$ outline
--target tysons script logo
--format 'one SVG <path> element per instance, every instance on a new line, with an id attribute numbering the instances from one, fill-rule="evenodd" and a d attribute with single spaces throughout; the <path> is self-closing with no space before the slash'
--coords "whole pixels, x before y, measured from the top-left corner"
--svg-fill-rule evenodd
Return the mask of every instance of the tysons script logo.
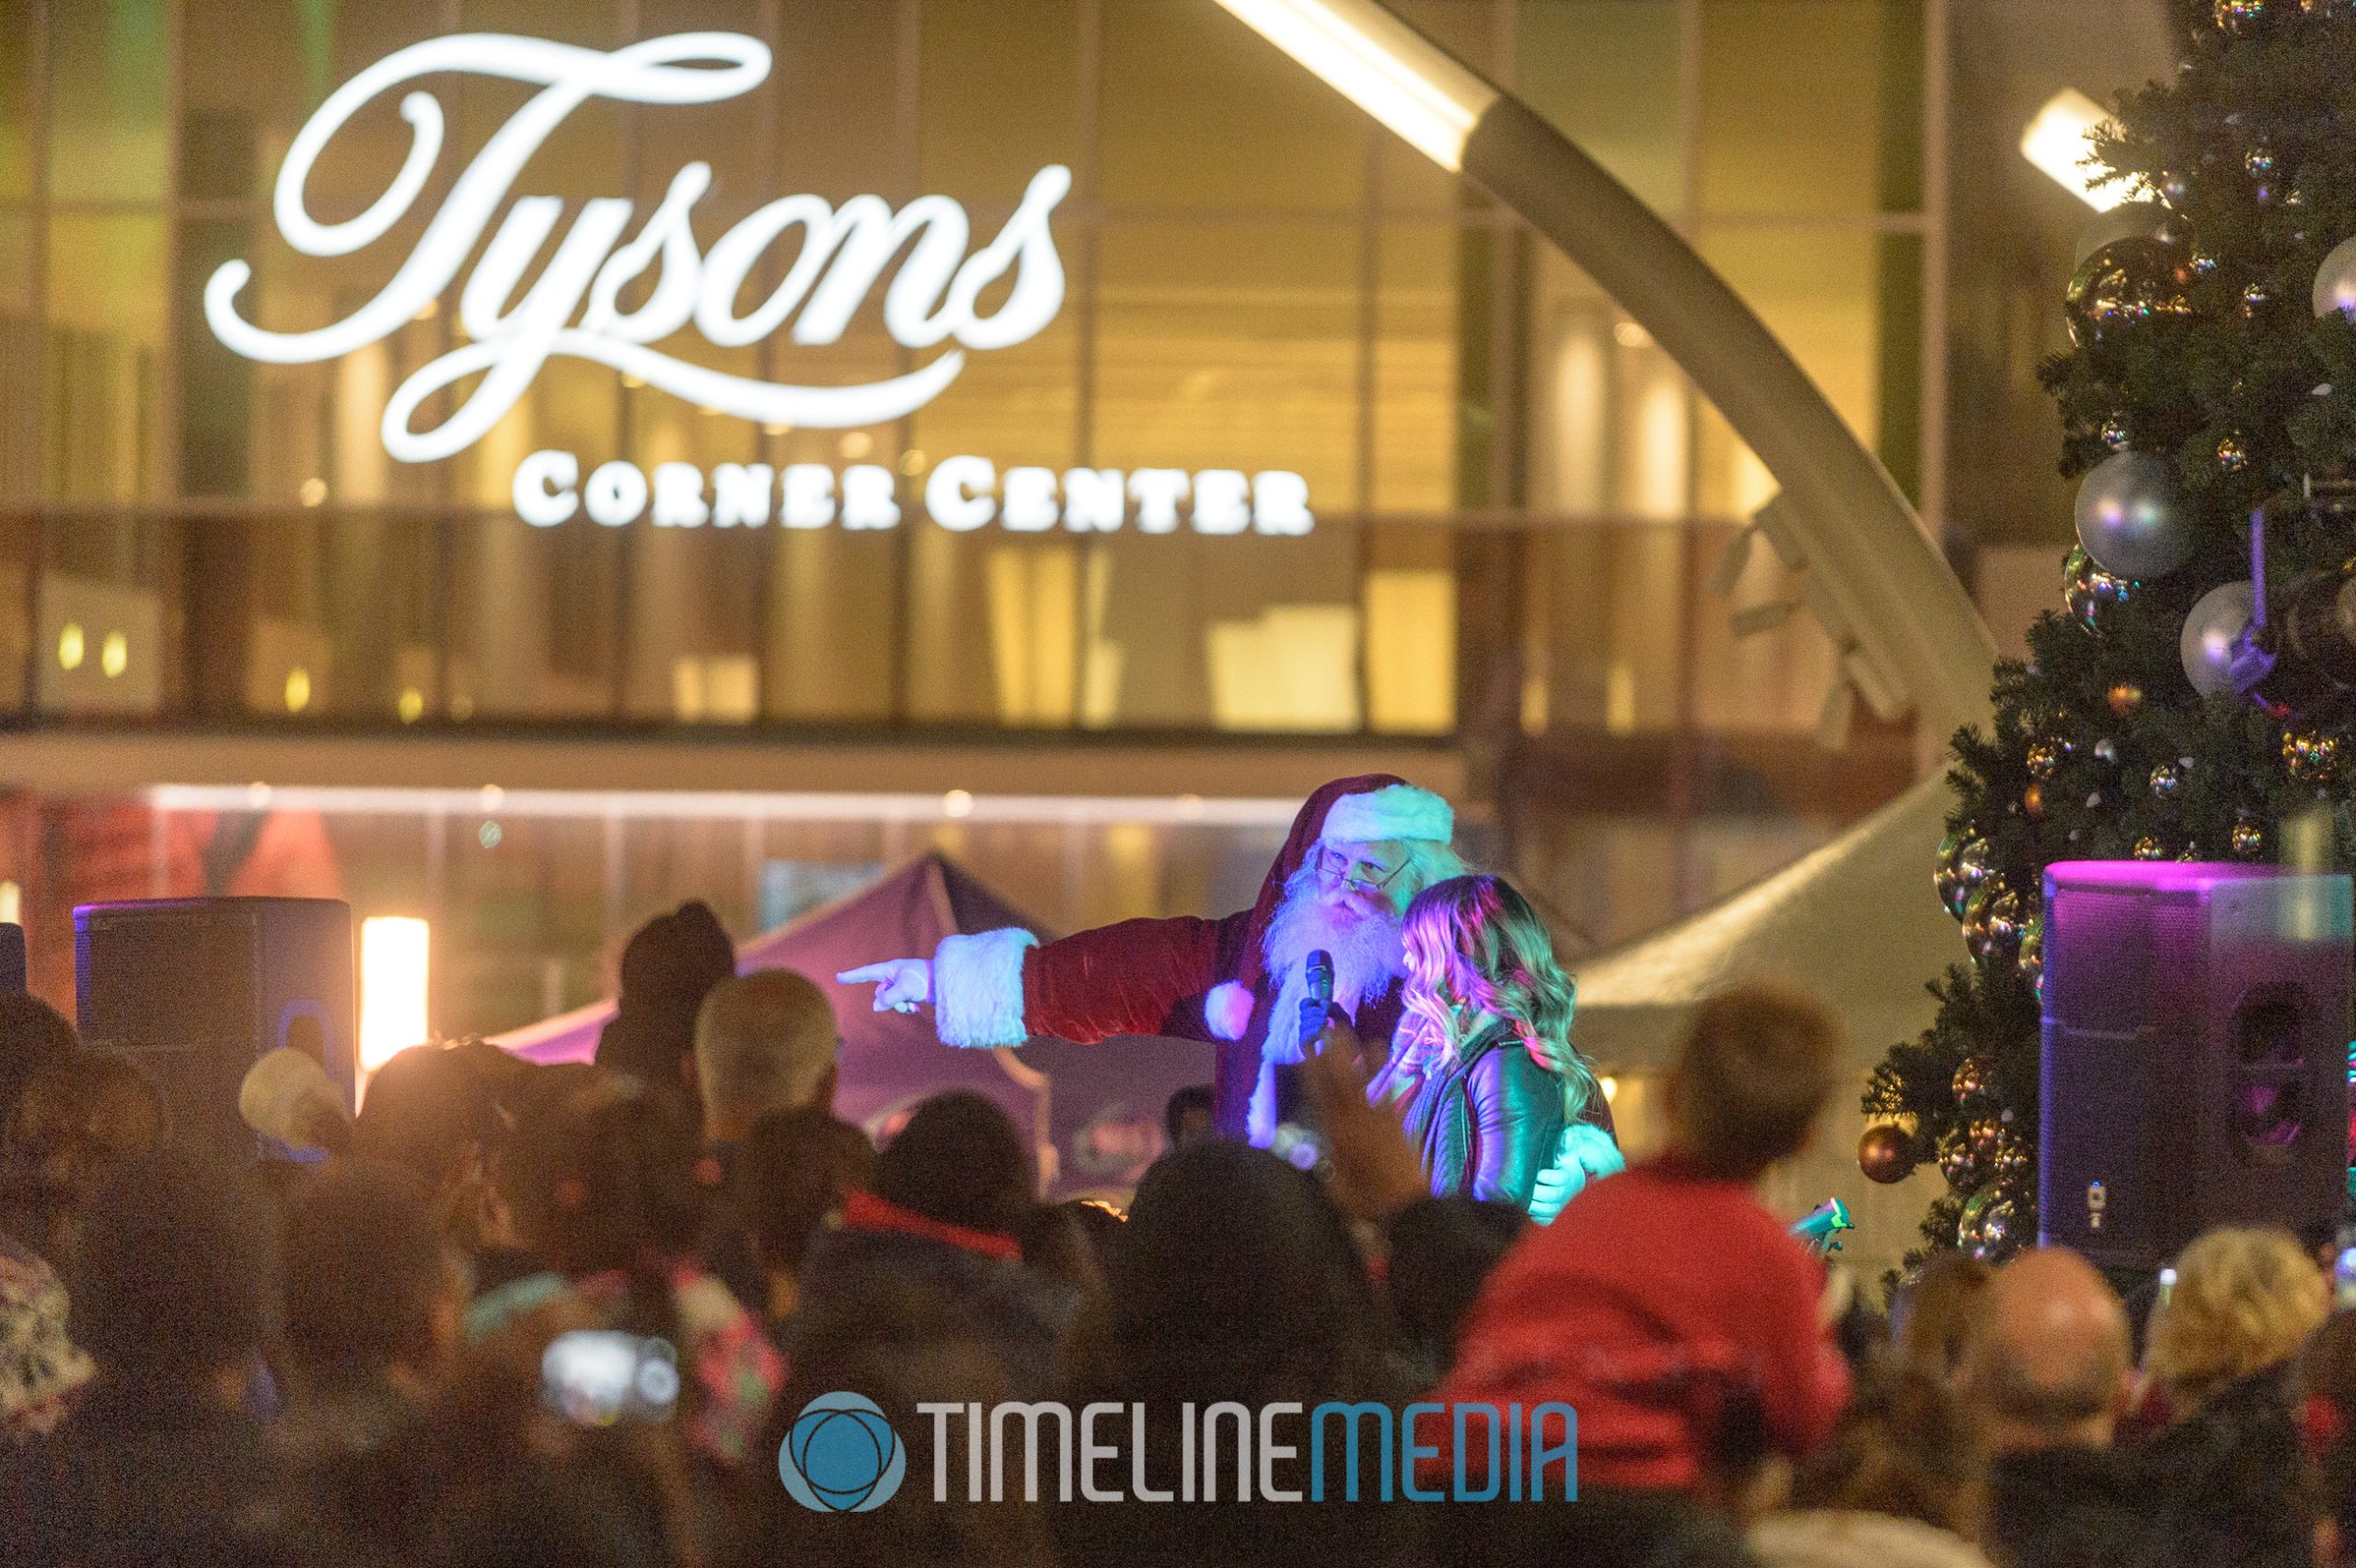
<path id="1" fill-rule="evenodd" d="M 395 390 L 382 416 L 382 442 L 395 458 L 411 463 L 445 459 L 479 440 L 519 400 L 551 356 L 596 361 L 701 406 L 762 422 L 834 429 L 892 421 L 923 406 L 960 375 L 966 352 L 1005 348 L 1036 336 L 1060 309 L 1067 282 L 1048 222 L 1072 180 L 1061 165 L 1040 169 L 999 236 L 971 254 L 966 212 L 947 196 L 924 195 L 895 213 L 880 196 L 857 195 L 837 207 L 814 194 L 790 195 L 762 205 L 699 255 L 689 215 L 712 181 L 709 164 L 684 166 L 634 236 L 624 240 L 636 203 L 618 197 L 586 201 L 528 290 L 516 291 L 554 235 L 565 203 L 554 195 L 516 196 L 461 291 L 459 321 L 468 340 L 422 366 Z M 308 363 L 341 357 L 388 338 L 452 284 L 529 160 L 573 110 L 595 98 L 658 107 L 713 103 L 745 94 L 769 75 L 771 52 L 754 38 L 716 32 L 676 34 L 606 52 L 517 36 L 474 34 L 431 39 L 389 55 L 331 93 L 293 141 L 273 189 L 273 215 L 285 242 L 305 256 L 330 259 L 364 250 L 408 216 L 432 176 L 445 142 L 445 110 L 429 91 L 410 89 L 398 104 L 412 131 L 406 158 L 381 195 L 357 216 L 325 224 L 312 214 L 304 193 L 313 168 L 338 133 L 364 106 L 404 84 L 434 74 L 509 79 L 543 87 L 494 133 L 456 178 L 410 253 L 378 294 L 341 320 L 306 331 L 271 331 L 240 316 L 237 304 L 254 270 L 247 260 L 227 261 L 208 280 L 202 302 L 210 328 L 231 351 L 267 363 Z M 681 361 L 649 347 L 690 325 L 717 348 L 748 346 L 791 324 L 794 343 L 835 343 L 904 247 L 908 251 L 884 294 L 884 324 L 897 343 L 918 352 L 950 346 L 910 374 L 855 386 L 816 386 L 763 382 Z M 742 316 L 737 296 L 768 248 L 798 226 L 802 243 L 780 283 Z M 481 378 L 438 425 L 412 425 L 426 398 L 475 375 Z M 1011 275 L 1003 301 L 987 316 L 976 309 L 982 293 Z M 636 309 L 622 309 L 619 297 L 652 271 L 653 282 Z"/>
<path id="2" fill-rule="evenodd" d="M 879 1507 L 897 1493 L 907 1463 L 905 1447 L 876 1403 L 852 1391 L 819 1395 L 805 1405 L 791 1428 L 779 1455 L 779 1474 L 791 1496 L 807 1509 L 834 1513 L 864 1512 Z"/>

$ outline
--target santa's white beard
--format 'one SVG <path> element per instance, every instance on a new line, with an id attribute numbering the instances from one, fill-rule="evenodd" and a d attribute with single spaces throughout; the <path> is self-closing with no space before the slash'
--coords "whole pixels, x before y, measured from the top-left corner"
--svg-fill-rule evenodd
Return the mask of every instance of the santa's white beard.
<path id="1" fill-rule="evenodd" d="M 1323 897 L 1313 865 L 1294 874 L 1263 940 L 1266 972 L 1278 985 L 1264 1051 L 1264 1061 L 1297 1063 L 1306 1055 L 1299 1034 L 1299 1005 L 1305 991 L 1305 960 L 1319 949 L 1330 953 L 1334 967 L 1334 1002 L 1354 1014 L 1361 1004 L 1380 996 L 1403 971 L 1403 919 L 1380 902 L 1380 894 L 1366 899 L 1345 892 L 1335 903 Z"/>

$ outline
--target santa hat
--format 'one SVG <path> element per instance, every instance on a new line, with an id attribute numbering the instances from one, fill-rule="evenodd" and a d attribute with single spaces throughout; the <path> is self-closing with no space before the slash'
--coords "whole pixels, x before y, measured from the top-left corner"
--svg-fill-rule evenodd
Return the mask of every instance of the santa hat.
<path id="1" fill-rule="evenodd" d="M 1406 783 L 1394 783 L 1366 792 L 1345 795 L 1333 803 L 1321 826 L 1319 841 L 1367 843 L 1389 840 L 1449 843 L 1453 837 L 1453 811 L 1446 801 L 1435 793 Z"/>

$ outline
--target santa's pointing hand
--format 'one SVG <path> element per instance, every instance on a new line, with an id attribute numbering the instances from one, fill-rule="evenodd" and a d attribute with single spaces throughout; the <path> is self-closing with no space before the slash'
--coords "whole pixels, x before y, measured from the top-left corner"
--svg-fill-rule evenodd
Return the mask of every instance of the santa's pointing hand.
<path id="1" fill-rule="evenodd" d="M 911 958 L 885 961 L 838 973 L 836 977 L 839 985 L 876 985 L 872 1010 L 914 1013 L 930 1002 L 932 990 L 932 964 L 927 960 Z"/>

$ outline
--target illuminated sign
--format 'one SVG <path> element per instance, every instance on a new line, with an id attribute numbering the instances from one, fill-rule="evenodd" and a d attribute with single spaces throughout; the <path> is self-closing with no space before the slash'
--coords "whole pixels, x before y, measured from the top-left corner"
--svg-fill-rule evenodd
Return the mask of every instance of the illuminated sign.
<path id="1" fill-rule="evenodd" d="M 1009 467 L 1003 475 L 985 457 L 958 455 L 936 464 L 921 489 L 924 513 L 934 524 L 963 533 L 997 522 L 1009 532 L 1117 533 L 1131 520 L 1142 534 L 1301 536 L 1313 530 L 1305 478 L 1288 471 L 1141 469 L 1086 468 Z M 536 526 L 553 528 L 581 514 L 604 526 L 623 526 L 647 517 L 656 526 L 761 527 L 774 520 L 788 529 L 876 530 L 898 527 L 903 514 L 894 473 L 880 465 L 856 464 L 838 470 L 822 464 L 722 463 L 707 474 L 693 464 L 670 462 L 648 471 L 627 460 L 606 461 L 586 474 L 573 453 L 546 449 L 526 456 L 514 475 L 513 500 L 518 517 Z"/>
<path id="2" fill-rule="evenodd" d="M 712 181 L 710 164 L 687 163 L 632 236 L 633 201 L 591 198 L 551 248 L 565 205 L 559 196 L 514 193 L 525 164 L 574 110 L 592 99 L 661 106 L 708 104 L 741 96 L 768 77 L 772 54 L 758 40 L 728 33 L 680 33 L 607 52 L 512 35 L 471 34 L 434 39 L 396 52 L 332 92 L 294 139 L 273 187 L 273 217 L 287 245 L 307 258 L 349 256 L 380 240 L 416 207 L 443 150 L 445 111 L 432 92 L 410 87 L 398 101 L 411 135 L 401 167 L 365 211 L 333 224 L 314 217 L 305 191 L 318 159 L 357 113 L 387 94 L 428 75 L 500 78 L 539 86 L 457 174 L 408 255 L 375 296 L 336 323 L 297 332 L 269 330 L 238 313 L 254 268 L 242 259 L 222 264 L 203 289 L 205 319 L 225 346 L 257 362 L 293 364 L 334 360 L 385 340 L 438 300 L 481 246 L 459 294 L 460 343 L 411 373 L 387 399 L 379 428 L 387 452 L 405 463 L 446 459 L 476 443 L 517 404 L 552 357 L 591 360 L 709 409 L 777 427 L 842 429 L 895 421 L 926 405 L 958 377 L 968 353 L 1018 345 L 1043 331 L 1062 306 L 1067 279 L 1049 221 L 1072 184 L 1067 167 L 1041 168 L 997 236 L 975 250 L 966 211 L 948 196 L 923 195 L 895 212 L 881 196 L 788 195 L 760 206 L 700 253 L 690 216 Z M 1304 535 L 1314 527 L 1304 479 L 1288 471 L 1008 467 L 964 455 L 940 461 L 922 486 L 923 515 L 949 530 L 1043 531 Z M 896 528 L 903 513 L 897 478 L 882 466 L 721 464 L 708 475 L 691 464 L 583 463 L 572 452 L 537 451 L 517 467 L 511 493 L 520 519 L 548 528 L 581 515 L 600 525 L 846 527 Z M 905 349 L 940 352 L 915 371 L 847 386 L 791 385 L 722 373 L 653 348 L 690 327 L 716 349 L 742 348 L 786 330 L 797 345 L 834 344 L 880 285 L 885 330 Z M 788 231 L 799 231 L 790 265 L 766 297 L 740 315 L 739 294 Z M 475 377 L 440 422 L 416 427 L 423 404 Z M 1003 299 L 985 314 L 980 298 L 1003 283 Z"/>
<path id="3" fill-rule="evenodd" d="M 895 213 L 880 196 L 858 195 L 836 207 L 815 194 L 789 195 L 760 207 L 699 255 L 689 213 L 711 183 L 709 164 L 684 166 L 634 236 L 623 239 L 636 204 L 620 197 L 588 200 L 528 290 L 516 291 L 555 232 L 564 202 L 551 195 L 517 196 L 464 284 L 458 317 L 468 341 L 420 367 L 390 397 L 380 428 L 387 451 L 407 463 L 445 459 L 474 444 L 520 399 L 550 357 L 570 356 L 601 363 L 700 406 L 765 423 L 835 429 L 890 421 L 924 406 L 959 375 L 967 352 L 1000 349 L 1032 339 L 1052 320 L 1063 302 L 1066 278 L 1048 219 L 1071 185 L 1068 167 L 1043 167 L 996 238 L 971 253 L 965 210 L 947 196 L 922 196 Z M 409 154 L 388 186 L 364 213 L 335 224 L 313 217 L 304 190 L 325 148 L 361 109 L 400 85 L 434 73 L 505 78 L 543 87 L 488 139 L 455 181 L 410 254 L 377 295 L 340 321 L 310 330 L 278 333 L 246 320 L 236 305 L 253 271 L 247 260 L 225 262 L 207 282 L 202 303 L 212 330 L 233 352 L 267 363 L 308 363 L 338 358 L 388 338 L 450 287 L 530 158 L 573 110 L 594 98 L 649 105 L 710 104 L 746 93 L 768 75 L 771 53 L 759 40 L 734 34 L 686 32 L 606 52 L 510 35 L 458 35 L 416 43 L 369 67 L 329 96 L 293 141 L 273 189 L 273 216 L 287 245 L 306 257 L 342 257 L 370 246 L 410 214 L 443 148 L 445 113 L 431 92 L 407 91 L 398 109 L 411 129 Z M 791 324 L 795 343 L 835 343 L 902 248 L 909 250 L 884 294 L 884 323 L 897 343 L 918 352 L 954 343 L 916 371 L 886 380 L 837 386 L 783 385 L 731 375 L 674 358 L 649 346 L 690 326 L 719 348 L 747 346 Z M 785 276 L 761 303 L 740 316 L 736 297 L 768 247 L 797 227 L 802 243 Z M 419 431 L 411 421 L 427 398 L 475 375 L 481 378 L 442 422 Z M 982 293 L 1011 274 L 1008 294 L 993 312 L 976 310 Z M 624 310 L 619 297 L 653 271 L 643 303 Z"/>

